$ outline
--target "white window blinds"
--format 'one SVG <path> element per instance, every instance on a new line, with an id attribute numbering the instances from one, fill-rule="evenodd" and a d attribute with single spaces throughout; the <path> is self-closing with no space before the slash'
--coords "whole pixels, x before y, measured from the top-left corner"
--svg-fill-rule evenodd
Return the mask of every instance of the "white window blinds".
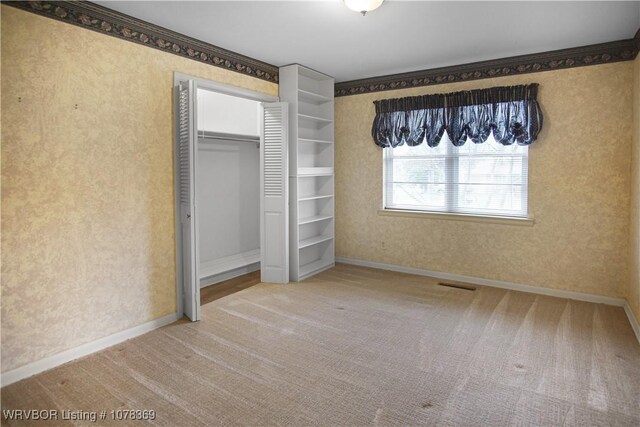
<path id="1" fill-rule="evenodd" d="M 527 217 L 528 147 L 515 144 L 507 146 L 497 143 L 491 136 L 484 144 L 475 144 L 468 140 L 462 147 L 455 147 L 445 135 L 439 145 L 433 148 L 424 143 L 414 147 L 404 145 L 394 148 L 384 148 L 384 201 L 386 209 L 414 210 L 495 216 Z"/>

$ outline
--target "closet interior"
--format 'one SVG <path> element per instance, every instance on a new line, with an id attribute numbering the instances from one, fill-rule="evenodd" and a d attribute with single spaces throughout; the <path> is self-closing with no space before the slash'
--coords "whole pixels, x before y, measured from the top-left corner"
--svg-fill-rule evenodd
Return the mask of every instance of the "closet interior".
<path id="1" fill-rule="evenodd" d="M 206 286 L 260 269 L 260 119 L 260 102 L 198 88 L 197 95 L 197 137 L 196 197 L 197 203 L 200 287 Z"/>

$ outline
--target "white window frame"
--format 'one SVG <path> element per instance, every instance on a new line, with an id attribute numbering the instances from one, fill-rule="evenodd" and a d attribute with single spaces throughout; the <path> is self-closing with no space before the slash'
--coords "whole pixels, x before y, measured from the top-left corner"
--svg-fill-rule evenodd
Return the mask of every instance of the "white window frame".
<path id="1" fill-rule="evenodd" d="M 427 216 L 446 219 L 481 220 L 489 219 L 489 222 L 515 221 L 528 225 L 534 224 L 529 203 L 529 176 L 528 172 L 524 187 L 521 194 L 523 205 L 527 209 L 519 214 L 508 215 L 502 212 L 498 213 L 489 210 L 473 212 L 458 209 L 455 203 L 457 199 L 457 186 L 452 182 L 451 175 L 457 175 L 458 160 L 466 155 L 452 156 L 455 147 L 444 137 L 440 144 L 446 144 L 446 153 L 438 157 L 446 157 L 446 172 L 449 176 L 447 180 L 447 190 L 445 194 L 445 207 L 441 209 L 427 208 L 422 209 L 418 206 L 405 206 L 399 205 L 387 206 L 387 188 L 391 178 L 388 163 L 392 163 L 392 158 L 433 159 L 435 156 L 393 156 L 393 148 L 389 147 L 383 149 L 382 161 L 383 165 L 383 179 L 382 208 L 379 213 L 383 215 L 412 216 Z M 527 171 L 529 160 L 529 146 L 521 157 L 527 162 Z"/>

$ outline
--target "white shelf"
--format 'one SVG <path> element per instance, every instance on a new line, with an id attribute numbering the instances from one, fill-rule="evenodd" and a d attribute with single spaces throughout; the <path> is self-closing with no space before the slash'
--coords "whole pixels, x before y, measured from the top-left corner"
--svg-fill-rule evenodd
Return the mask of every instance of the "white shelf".
<path id="1" fill-rule="evenodd" d="M 298 89 L 298 95 L 300 99 L 306 102 L 317 104 L 322 104 L 333 101 L 333 99 L 323 95 L 313 92 L 301 89 Z"/>
<path id="2" fill-rule="evenodd" d="M 314 122 L 321 125 L 327 125 L 333 123 L 333 120 L 327 119 L 320 117 L 312 116 L 304 114 L 297 114 L 300 119 L 309 121 Z"/>
<path id="3" fill-rule="evenodd" d="M 299 219 L 299 220 L 298 224 L 301 225 L 306 224 L 328 220 L 333 219 L 333 215 L 319 215 L 315 216 L 309 217 Z"/>
<path id="4" fill-rule="evenodd" d="M 299 249 L 300 249 L 318 244 L 324 242 L 328 241 L 333 239 L 333 236 L 325 235 L 319 235 L 321 236 L 316 236 L 302 240 L 299 241 Z"/>
<path id="5" fill-rule="evenodd" d="M 199 268 L 199 274 L 201 279 L 226 272 L 252 264 L 260 262 L 260 249 L 250 251 L 223 257 L 218 259 L 201 262 Z"/>
<path id="6" fill-rule="evenodd" d="M 333 144 L 333 141 L 325 140 L 314 139 L 302 138 L 298 138 L 298 142 L 309 143 L 328 144 Z"/>
<path id="7" fill-rule="evenodd" d="M 322 199 L 328 198 L 332 198 L 333 197 L 332 193 L 331 195 L 321 195 L 302 197 L 298 198 L 298 201 L 306 201 Z"/>
<path id="8" fill-rule="evenodd" d="M 300 275 L 301 279 L 305 278 L 315 273 L 329 268 L 335 265 L 334 259 L 332 258 L 330 259 L 322 259 L 306 264 L 300 266 Z"/>
<path id="9" fill-rule="evenodd" d="M 334 171 L 334 167 L 303 167 L 298 169 L 298 176 L 320 176 L 333 175 Z"/>

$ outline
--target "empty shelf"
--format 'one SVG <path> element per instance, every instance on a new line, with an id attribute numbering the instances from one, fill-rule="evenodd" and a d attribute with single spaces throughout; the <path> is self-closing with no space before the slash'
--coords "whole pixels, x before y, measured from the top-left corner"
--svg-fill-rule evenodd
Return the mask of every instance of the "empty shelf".
<path id="1" fill-rule="evenodd" d="M 323 118 L 319 117 L 302 114 L 298 114 L 299 119 L 310 121 L 321 125 L 325 125 L 333 123 L 333 120 Z"/>
<path id="2" fill-rule="evenodd" d="M 201 262 L 199 269 L 199 274 L 200 278 L 204 278 L 229 271 L 255 263 L 260 262 L 260 249 L 249 251 L 213 260 Z"/>
<path id="3" fill-rule="evenodd" d="M 304 101 L 315 104 L 321 104 L 332 101 L 333 99 L 329 97 L 313 92 L 301 89 L 299 89 L 298 92 L 299 98 Z"/>
<path id="4" fill-rule="evenodd" d="M 299 219 L 298 225 L 299 224 L 300 225 L 307 224 L 320 221 L 332 219 L 334 217 L 331 215 L 319 215 L 317 216 L 313 216 Z"/>
<path id="5" fill-rule="evenodd" d="M 299 249 L 300 249 L 317 244 L 327 241 L 332 240 L 333 236 L 322 235 L 320 236 L 315 236 L 307 239 L 301 240 L 299 242 Z"/>
<path id="6" fill-rule="evenodd" d="M 298 176 L 312 176 L 331 175 L 335 172 L 333 167 L 298 167 Z"/>
<path id="7" fill-rule="evenodd" d="M 315 143 L 328 144 L 332 144 L 333 142 L 334 141 L 324 140 L 315 139 L 303 138 L 298 138 L 298 142 L 309 143 Z"/>
<path id="8" fill-rule="evenodd" d="M 315 196 L 309 196 L 301 197 L 297 200 L 302 201 L 313 200 L 329 198 L 333 197 L 333 195 L 317 195 Z"/>
<path id="9" fill-rule="evenodd" d="M 306 277 L 314 273 L 334 266 L 334 262 L 333 258 L 329 259 L 322 259 L 306 264 L 300 266 L 299 275 L 301 279 Z"/>

